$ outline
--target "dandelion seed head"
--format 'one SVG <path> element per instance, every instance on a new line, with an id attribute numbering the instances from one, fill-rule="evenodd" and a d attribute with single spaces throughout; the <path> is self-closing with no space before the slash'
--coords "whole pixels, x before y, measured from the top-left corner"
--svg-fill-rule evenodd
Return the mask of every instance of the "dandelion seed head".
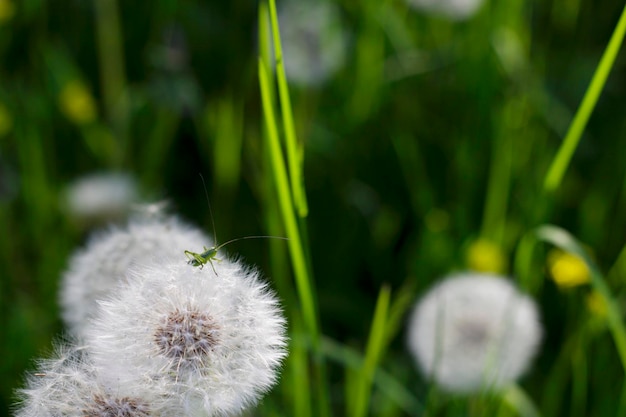
<path id="1" fill-rule="evenodd" d="M 119 220 L 127 214 L 132 204 L 138 200 L 138 194 L 137 185 L 133 177 L 124 173 L 104 172 L 83 176 L 72 183 L 66 188 L 63 203 L 74 221 L 95 224 Z"/>
<path id="2" fill-rule="evenodd" d="M 409 348 L 423 373 L 447 391 L 461 393 L 469 393 L 484 389 L 498 389 L 520 377 L 527 369 L 538 349 L 542 334 L 536 305 L 530 298 L 518 292 L 511 282 L 505 278 L 486 274 L 468 273 L 451 276 L 443 280 L 427 292 L 417 304 L 410 319 L 408 340 Z"/>
<path id="3" fill-rule="evenodd" d="M 451 20 L 463 20 L 471 18 L 475 14 L 482 4 L 484 0 L 407 0 L 410 6 L 425 13 L 430 14 L 438 15 Z"/>
<path id="4" fill-rule="evenodd" d="M 204 357 L 208 356 L 210 352 L 218 342 L 219 328 L 213 319 L 208 315 L 193 308 L 187 308 L 183 310 L 177 309 L 169 313 L 165 316 L 161 325 L 157 327 L 155 334 L 155 341 L 163 356 L 172 358 L 185 366 L 194 366 L 193 361 L 202 361 Z"/>
<path id="5" fill-rule="evenodd" d="M 339 12 L 331 2 L 325 1 L 287 1 L 282 3 L 278 11 L 285 69 L 288 80 L 296 85 L 314 87 L 321 85 L 336 73 L 344 64 L 347 51 L 347 36 L 342 26 Z"/>
<path id="6" fill-rule="evenodd" d="M 16 412 L 16 417 L 122 417 L 130 417 L 159 416 L 162 401 L 140 386 L 129 387 L 122 395 L 120 388 L 103 385 L 98 376 L 98 369 L 91 360 L 85 347 L 60 346 L 53 358 L 40 361 L 38 371 L 28 378 L 27 387 L 18 392 L 20 403 Z"/>
<path id="7" fill-rule="evenodd" d="M 75 253 L 70 260 L 68 269 L 63 275 L 60 295 L 63 318 L 71 333 L 76 337 L 83 337 L 85 330 L 98 307 L 97 301 L 104 299 L 125 279 L 125 275 L 129 267 L 134 264 L 161 262 L 165 258 L 179 258 L 184 262 L 184 250 L 211 244 L 211 240 L 198 229 L 185 224 L 174 217 L 159 216 L 158 218 L 132 219 L 125 227 L 113 227 L 94 235 L 84 249 Z"/>
<path id="8" fill-rule="evenodd" d="M 83 410 L 83 417 L 150 417 L 150 411 L 148 406 L 135 398 L 125 397 L 120 398 L 108 397 L 99 394 L 95 394 L 92 398 L 91 402 L 86 409 Z"/>
<path id="9" fill-rule="evenodd" d="M 96 363 L 108 365 L 103 373 L 106 380 L 117 381 L 122 386 L 145 381 L 158 385 L 156 389 L 175 394 L 178 406 L 186 410 L 186 414 L 217 415 L 236 414 L 257 401 L 277 380 L 279 368 L 286 354 L 285 320 L 276 298 L 253 270 L 243 267 L 240 263 L 224 260 L 216 264 L 217 275 L 209 268 L 200 269 L 179 261 L 156 265 L 138 265 L 130 270 L 127 284 L 103 303 L 87 335 Z"/>

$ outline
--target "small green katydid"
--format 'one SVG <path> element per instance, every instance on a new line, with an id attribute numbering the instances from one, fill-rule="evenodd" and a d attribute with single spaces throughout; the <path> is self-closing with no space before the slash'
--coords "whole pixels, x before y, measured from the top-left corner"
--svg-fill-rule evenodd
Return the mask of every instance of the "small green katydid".
<path id="1" fill-rule="evenodd" d="M 194 266 L 198 266 L 202 269 L 205 264 L 209 263 L 215 274 L 218 275 L 213 264 L 213 261 L 221 261 L 217 257 L 218 250 L 231 243 L 246 239 L 269 238 L 288 240 L 288 238 L 275 236 L 248 236 L 244 237 L 233 239 L 221 244 L 208 248 L 205 246 L 202 253 L 197 253 L 187 250 L 183 251 L 188 259 L 188 264 Z M 203 176 L 200 174 L 203 184 L 211 218 L 214 234 L 216 237 L 215 226 L 210 203 Z"/>
<path id="2" fill-rule="evenodd" d="M 215 274 L 217 274 L 212 261 L 221 261 L 217 257 L 217 252 L 223 247 L 229 244 L 237 241 L 246 239 L 265 238 L 272 238 L 277 239 L 288 240 L 288 238 L 273 236 L 247 236 L 242 238 L 233 239 L 219 245 L 214 246 L 210 248 L 204 247 L 202 253 L 196 253 L 186 250 L 184 252 L 189 259 L 188 264 L 202 268 L 206 263 L 210 264 Z"/>

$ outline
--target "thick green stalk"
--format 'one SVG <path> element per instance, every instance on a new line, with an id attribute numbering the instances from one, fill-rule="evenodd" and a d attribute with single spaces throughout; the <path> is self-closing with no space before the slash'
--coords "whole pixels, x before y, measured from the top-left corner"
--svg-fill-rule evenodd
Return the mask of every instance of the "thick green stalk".
<path id="1" fill-rule="evenodd" d="M 259 60 L 259 76 L 264 116 L 267 121 L 269 147 L 275 184 L 278 191 L 279 203 L 283 220 L 289 241 L 289 246 L 292 259 L 298 293 L 302 307 L 306 330 L 311 334 L 314 346 L 319 344 L 319 331 L 317 321 L 317 316 L 310 276 L 306 264 L 305 255 L 297 222 L 292 203 L 291 193 L 279 140 L 274 111 L 270 101 L 269 91 L 270 87 L 269 74 L 262 60 Z"/>
<path id="2" fill-rule="evenodd" d="M 354 406 L 351 411 L 353 417 L 365 417 L 370 403 L 371 389 L 375 373 L 383 353 L 385 346 L 387 330 L 387 323 L 391 292 L 389 286 L 384 286 L 380 292 L 376 306 L 366 350 L 364 362 L 359 374 L 354 397 Z"/>
<path id="3" fill-rule="evenodd" d="M 281 214 L 288 239 L 298 296 L 301 305 L 305 329 L 311 338 L 313 348 L 315 365 L 318 399 L 320 415 L 325 416 L 330 414 L 325 382 L 326 380 L 320 344 L 320 332 L 317 320 L 317 311 L 313 287 L 305 250 L 304 244 L 295 212 L 284 159 L 279 139 L 275 115 L 270 96 L 270 89 L 271 83 L 269 73 L 261 57 L 259 63 L 259 77 L 264 117 L 266 122 L 267 136 L 272 170 L 278 197 Z"/>
<path id="4" fill-rule="evenodd" d="M 296 134 L 288 86 L 282 53 L 282 48 L 280 37 L 279 25 L 276 8 L 275 0 L 269 0 L 270 19 L 272 34 L 276 66 L 276 74 L 283 125 L 286 142 L 287 158 L 293 202 L 297 212 L 300 217 L 306 217 L 308 213 L 308 207 L 306 201 L 306 196 L 303 185 L 302 170 L 302 159 Z"/>

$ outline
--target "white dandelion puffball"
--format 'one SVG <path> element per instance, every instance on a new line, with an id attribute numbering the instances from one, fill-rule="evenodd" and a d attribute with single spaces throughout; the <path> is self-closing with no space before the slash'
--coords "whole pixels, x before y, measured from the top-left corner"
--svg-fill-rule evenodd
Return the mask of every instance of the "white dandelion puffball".
<path id="1" fill-rule="evenodd" d="M 82 417 L 86 416 L 95 417 L 126 416 L 144 417 L 162 415 L 157 411 L 168 398 L 157 398 L 148 391 L 139 387 L 126 391 L 108 388 L 98 381 L 98 368 L 91 362 L 85 347 L 59 347 L 54 358 L 40 361 L 37 372 L 29 375 L 26 388 L 18 391 L 20 402 L 15 414 L 16 417 Z"/>
<path id="2" fill-rule="evenodd" d="M 155 385 L 155 390 L 172 393 L 179 401 L 174 405 L 185 410 L 184 415 L 220 416 L 235 415 L 254 403 L 273 386 L 277 379 L 277 372 L 286 353 L 285 320 L 276 298 L 264 282 L 259 281 L 258 273 L 239 264 L 225 261 L 215 261 L 216 275 L 210 267 L 198 268 L 179 261 L 164 265 L 151 265 L 134 268 L 130 271 L 127 284 L 101 304 L 101 308 L 86 336 L 97 364 L 102 364 L 104 378 L 122 386 L 149 383 Z"/>
<path id="3" fill-rule="evenodd" d="M 482 4 L 484 0 L 407 0 L 410 6 L 425 13 L 443 16 L 449 19 L 459 21 L 469 19 L 475 14 Z"/>
<path id="4" fill-rule="evenodd" d="M 515 380 L 524 373 L 538 349 L 542 334 L 538 311 L 533 300 L 519 292 L 508 279 L 494 275 L 474 273 L 467 273 L 448 277 L 436 285 L 424 295 L 415 308 L 410 319 L 408 334 L 409 347 L 423 373 L 448 392 L 469 393 L 485 389 L 498 389 Z"/>
<path id="5" fill-rule="evenodd" d="M 110 292 L 124 279 L 127 269 L 134 264 L 149 264 L 169 258 L 179 259 L 184 263 L 185 259 L 184 250 L 198 251 L 204 246 L 212 246 L 211 240 L 199 230 L 183 223 L 172 216 L 152 219 L 131 219 L 125 227 L 112 227 L 105 231 L 101 231 L 93 235 L 86 247 L 76 252 L 69 261 L 69 266 L 63 275 L 60 290 L 60 302 L 63 319 L 73 337 L 81 338 L 97 308 L 97 301 L 107 297 Z"/>
<path id="6" fill-rule="evenodd" d="M 278 13 L 281 37 L 282 52 L 286 75 L 290 82 L 297 85 L 314 87 L 322 84 L 336 73 L 344 64 L 347 51 L 347 36 L 342 27 L 339 12 L 335 6 L 328 1 L 292 1 L 284 1 L 280 6 Z"/>
<path id="7" fill-rule="evenodd" d="M 139 200 L 137 185 L 134 178 L 128 174 L 113 172 L 103 172 L 81 177 L 67 187 L 65 194 L 65 205 L 70 213 L 79 221 L 92 222 L 104 222 L 112 220 L 117 220 L 124 217 L 130 209 L 131 205 Z"/>

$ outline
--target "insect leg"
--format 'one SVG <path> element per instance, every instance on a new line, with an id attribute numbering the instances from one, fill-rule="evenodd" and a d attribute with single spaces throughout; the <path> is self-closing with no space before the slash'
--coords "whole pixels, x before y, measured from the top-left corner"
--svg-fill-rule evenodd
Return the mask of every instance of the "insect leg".
<path id="1" fill-rule="evenodd" d="M 218 276 L 218 275 L 214 267 L 212 260 L 209 257 L 208 262 L 210 263 L 211 267 L 213 270 L 216 276 Z"/>

